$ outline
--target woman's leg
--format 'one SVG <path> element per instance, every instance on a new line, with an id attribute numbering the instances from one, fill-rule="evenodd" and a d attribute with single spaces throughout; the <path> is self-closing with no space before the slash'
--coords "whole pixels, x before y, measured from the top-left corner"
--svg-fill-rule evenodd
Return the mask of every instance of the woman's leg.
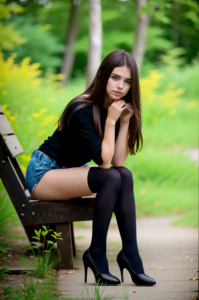
<path id="1" fill-rule="evenodd" d="M 136 211 L 134 195 L 133 188 L 133 179 L 132 174 L 130 170 L 124 167 L 112 167 L 120 173 L 121 177 L 121 187 L 116 203 L 114 210 L 116 217 L 121 237 L 122 241 L 123 248 L 123 252 L 127 259 L 130 265 L 136 273 L 140 274 L 144 274 L 143 264 L 139 254 L 137 243 L 136 230 Z"/>
<path id="2" fill-rule="evenodd" d="M 121 177 L 118 171 L 112 168 L 108 169 L 103 169 L 99 168 L 91 167 L 88 174 L 88 185 L 91 191 L 97 194 L 94 205 L 93 219 L 92 236 L 91 244 L 89 250 L 91 256 L 94 262 L 96 268 L 99 273 L 106 274 L 109 272 L 108 266 L 108 262 L 106 256 L 106 240 L 108 229 L 117 198 L 121 185 Z"/>

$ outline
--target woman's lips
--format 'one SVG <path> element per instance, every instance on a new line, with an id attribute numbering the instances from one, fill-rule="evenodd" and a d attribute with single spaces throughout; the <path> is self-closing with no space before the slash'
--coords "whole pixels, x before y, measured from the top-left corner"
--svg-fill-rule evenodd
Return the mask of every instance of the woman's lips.
<path id="1" fill-rule="evenodd" d="M 121 95 L 123 93 L 116 91 L 112 91 L 117 95 Z"/>

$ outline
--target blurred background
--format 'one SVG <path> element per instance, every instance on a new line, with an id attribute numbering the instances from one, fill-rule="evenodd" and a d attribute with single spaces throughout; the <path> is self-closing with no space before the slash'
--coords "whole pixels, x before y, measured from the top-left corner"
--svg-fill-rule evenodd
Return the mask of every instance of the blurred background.
<path id="1" fill-rule="evenodd" d="M 113 50 L 123 49 L 132 54 L 136 60 L 139 68 L 142 99 L 144 148 L 134 156 L 129 156 L 124 165 L 131 170 L 133 174 L 137 212 L 137 218 L 149 216 L 180 215 L 175 225 L 196 227 L 198 218 L 197 199 L 197 162 L 186 153 L 197 153 L 197 109 L 199 74 L 199 17 L 199 5 L 197 0 L 154 1 L 140 0 L 90 0 L 38 0 L 4 1 L 0 0 L 0 103 L 24 149 L 24 153 L 17 157 L 25 174 L 31 154 L 56 128 L 55 124 L 66 105 L 74 97 L 83 92 L 93 77 L 102 59 Z M 0 182 L 0 236 L 8 231 L 10 225 L 20 225 L 20 221 L 1 181 Z"/>

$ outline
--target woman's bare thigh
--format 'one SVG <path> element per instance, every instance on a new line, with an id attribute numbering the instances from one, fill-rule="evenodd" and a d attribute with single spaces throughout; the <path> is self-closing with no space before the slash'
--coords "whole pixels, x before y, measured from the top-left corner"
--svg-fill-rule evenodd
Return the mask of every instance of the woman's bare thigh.
<path id="1" fill-rule="evenodd" d="M 41 200 L 67 200 L 73 198 L 92 195 L 93 193 L 89 188 L 87 180 L 88 173 L 91 166 L 87 167 L 77 167 L 66 169 L 61 169 L 51 170 L 45 173 L 45 174 L 42 178 L 38 183 L 34 191 L 33 195 L 34 199 Z"/>

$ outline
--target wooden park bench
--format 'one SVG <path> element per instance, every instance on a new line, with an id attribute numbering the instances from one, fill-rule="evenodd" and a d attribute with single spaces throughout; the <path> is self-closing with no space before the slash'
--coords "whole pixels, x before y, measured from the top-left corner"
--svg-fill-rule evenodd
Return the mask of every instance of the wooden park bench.
<path id="1" fill-rule="evenodd" d="M 40 201 L 36 200 L 31 197 L 26 185 L 24 174 L 16 158 L 17 155 L 23 153 L 23 149 L 18 140 L 8 120 L 5 115 L 1 106 L 0 107 L 0 177 L 6 189 L 24 228 L 30 243 L 33 242 L 32 236 L 35 236 L 34 229 L 39 229 L 43 225 L 48 225 L 58 232 L 62 232 L 62 236 L 63 240 L 57 240 L 57 246 L 59 266 L 60 269 L 73 269 L 73 258 L 76 254 L 75 247 L 73 224 L 74 221 L 78 221 L 93 220 L 93 208 L 95 196 L 91 196 L 79 198 L 75 198 L 64 201 Z"/>

